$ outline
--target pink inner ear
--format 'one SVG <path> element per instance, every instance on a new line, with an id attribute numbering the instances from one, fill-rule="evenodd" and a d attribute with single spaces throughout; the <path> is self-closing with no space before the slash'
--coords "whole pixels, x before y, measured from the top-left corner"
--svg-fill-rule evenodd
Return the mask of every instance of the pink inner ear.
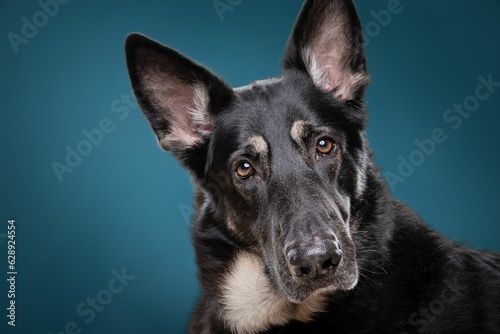
<path id="1" fill-rule="evenodd" d="M 188 85 L 184 83 L 176 81 L 171 81 L 168 83 L 155 84 L 149 81 L 152 98 L 161 114 L 170 122 L 170 132 L 163 138 L 159 138 L 159 143 L 163 148 L 168 149 L 175 143 L 184 147 L 191 147 L 203 140 L 203 136 L 210 132 L 212 129 L 211 119 L 208 115 L 208 94 L 205 86 L 198 84 Z"/>
<path id="2" fill-rule="evenodd" d="M 354 98 L 354 94 L 358 91 L 359 87 L 367 84 L 369 78 L 366 72 L 358 72 L 350 66 L 351 58 L 353 55 L 353 33 L 350 29 L 350 24 L 348 16 L 343 14 L 347 8 L 340 8 L 346 5 L 339 1 L 339 2 L 332 1 L 330 2 L 316 2 L 317 7 L 315 11 L 322 12 L 327 11 L 332 15 L 319 15 L 317 19 L 314 23 L 316 27 L 307 45 L 303 48 L 302 55 L 311 76 L 316 86 L 325 92 L 334 92 L 335 96 L 342 100 L 348 100 Z"/>
<path id="3" fill-rule="evenodd" d="M 306 51 L 305 57 L 310 74 L 315 84 L 324 92 L 330 92 L 334 91 L 335 96 L 342 100 L 349 100 L 353 98 L 355 93 L 361 85 L 366 85 L 369 81 L 369 75 L 365 72 L 354 73 L 345 60 L 347 56 L 322 48 L 315 49 Z"/>
<path id="4" fill-rule="evenodd" d="M 166 52 L 156 48 L 143 47 L 137 51 L 135 65 L 139 81 L 138 85 L 141 92 L 147 95 L 152 110 L 148 110 L 146 113 L 156 133 L 160 145 L 168 150 L 175 146 L 177 148 L 189 148 L 204 140 L 207 135 L 212 131 L 212 120 L 208 111 L 209 101 L 208 87 L 203 82 L 196 79 L 195 69 L 179 62 L 180 55 L 170 54 L 171 50 Z M 189 64 L 188 60 L 183 60 Z"/>

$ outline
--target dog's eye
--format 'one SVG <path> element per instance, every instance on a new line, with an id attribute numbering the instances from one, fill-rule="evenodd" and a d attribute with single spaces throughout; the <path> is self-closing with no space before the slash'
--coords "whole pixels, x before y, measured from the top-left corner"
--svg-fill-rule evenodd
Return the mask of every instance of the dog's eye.
<path id="1" fill-rule="evenodd" d="M 254 169 L 250 163 L 246 161 L 242 161 L 236 168 L 236 173 L 240 178 L 245 179 L 249 177 L 253 174 L 254 170 Z"/>
<path id="2" fill-rule="evenodd" d="M 321 138 L 317 143 L 316 148 L 319 153 L 325 155 L 331 153 L 336 147 L 335 143 L 331 139 L 327 138 Z"/>

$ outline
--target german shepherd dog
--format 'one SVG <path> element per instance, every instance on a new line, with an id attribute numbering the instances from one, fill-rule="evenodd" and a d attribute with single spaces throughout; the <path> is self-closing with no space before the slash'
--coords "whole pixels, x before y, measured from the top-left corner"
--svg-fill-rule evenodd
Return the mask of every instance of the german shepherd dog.
<path id="1" fill-rule="evenodd" d="M 138 34 L 131 34 L 126 41 L 127 64 L 135 94 L 162 148 L 171 152 L 190 173 L 194 184 L 196 205 L 192 234 L 202 292 L 190 326 L 190 333 L 283 333 L 374 334 L 443 333 L 453 334 L 500 333 L 500 254 L 474 250 L 447 240 L 429 228 L 413 211 L 392 198 L 369 149 L 365 135 L 366 115 L 363 98 L 369 79 L 364 53 L 361 25 L 353 3 L 349 0 L 308 0 L 304 4 L 287 45 L 282 63 L 282 75 L 233 89 L 206 69 L 176 51 Z"/>

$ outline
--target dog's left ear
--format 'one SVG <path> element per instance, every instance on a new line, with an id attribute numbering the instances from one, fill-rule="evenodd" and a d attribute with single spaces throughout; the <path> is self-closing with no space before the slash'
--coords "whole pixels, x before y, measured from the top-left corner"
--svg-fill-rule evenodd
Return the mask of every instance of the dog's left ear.
<path id="1" fill-rule="evenodd" d="M 327 92 L 331 91 L 334 96 L 342 101 L 355 100 L 362 100 L 365 89 L 370 80 L 367 71 L 364 53 L 362 28 L 354 5 L 351 0 L 308 0 L 304 4 L 288 42 L 282 65 L 284 69 L 298 69 L 308 72 L 316 86 Z"/>

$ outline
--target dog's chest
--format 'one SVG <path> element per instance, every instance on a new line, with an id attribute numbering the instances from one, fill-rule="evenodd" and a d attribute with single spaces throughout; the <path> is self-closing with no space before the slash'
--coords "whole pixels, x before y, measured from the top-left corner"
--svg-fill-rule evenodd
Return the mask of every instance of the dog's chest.
<path id="1" fill-rule="evenodd" d="M 292 320 L 296 320 L 306 322 L 311 320 L 315 314 L 322 311 L 325 303 L 324 297 L 320 295 L 310 297 L 301 304 L 293 304 L 278 293 L 264 272 L 264 267 L 262 262 L 257 256 L 247 253 L 243 253 L 238 255 L 229 272 L 225 277 L 220 301 L 223 306 L 221 315 L 227 326 L 235 333 L 249 334 L 263 331 L 274 325 L 283 325 Z"/>

